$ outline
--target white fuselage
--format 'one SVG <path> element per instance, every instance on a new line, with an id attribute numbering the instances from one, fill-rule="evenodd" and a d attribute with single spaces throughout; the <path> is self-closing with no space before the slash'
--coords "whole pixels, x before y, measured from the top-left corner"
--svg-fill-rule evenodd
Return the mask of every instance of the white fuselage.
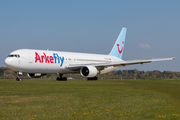
<path id="1" fill-rule="evenodd" d="M 78 73 L 81 71 L 77 70 L 73 70 L 68 68 L 68 66 L 73 65 L 84 65 L 102 64 L 109 63 L 119 61 L 123 61 L 123 60 L 114 56 L 97 54 L 93 54 L 69 52 L 52 51 L 44 50 L 43 50 L 21 49 L 19 50 L 13 51 L 10 55 L 10 57 L 7 57 L 5 61 L 6 66 L 14 71 L 19 71 L 29 73 L 56 73 L 65 74 L 74 73 Z M 101 70 L 101 73 L 105 73 L 109 72 L 118 68 L 119 67 L 115 67 L 111 66 Z"/>
<path id="2" fill-rule="evenodd" d="M 174 58 L 148 59 L 134 60 L 126 61 L 122 60 L 122 57 L 124 49 L 125 40 L 126 32 L 127 28 L 122 28 L 122 29 L 109 55 L 95 54 L 82 53 L 70 52 L 52 51 L 46 50 L 41 50 L 23 49 L 17 50 L 12 52 L 5 60 L 5 65 L 9 68 L 13 70 L 17 75 L 17 76 L 16 80 L 21 81 L 20 75 L 22 75 L 22 72 L 28 73 L 28 77 L 29 76 L 33 78 L 38 78 L 46 74 L 47 73 L 58 73 L 60 77 L 57 77 L 57 80 L 67 80 L 67 78 L 66 77 L 62 77 L 63 74 L 75 73 L 79 73 L 84 77 L 85 77 L 89 80 L 97 80 L 97 75 L 102 73 L 106 73 L 114 70 L 122 66 L 137 64 L 150 63 L 148 62 L 157 61 L 170 60 L 174 59 Z"/>

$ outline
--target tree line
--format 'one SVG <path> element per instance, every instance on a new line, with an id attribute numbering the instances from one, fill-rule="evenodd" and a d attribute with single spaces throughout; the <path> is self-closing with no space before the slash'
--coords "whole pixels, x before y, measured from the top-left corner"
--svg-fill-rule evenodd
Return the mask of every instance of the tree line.
<path id="1" fill-rule="evenodd" d="M 180 78 L 180 72 L 164 71 L 162 72 L 157 70 L 151 71 L 140 71 L 136 69 L 132 70 L 117 70 L 104 74 L 97 75 L 99 79 L 171 79 Z M 5 67 L 0 67 L 0 79 L 15 79 L 16 77 L 15 73 L 11 70 Z M 63 76 L 65 76 L 70 79 L 85 79 L 79 74 L 66 74 Z M 57 76 L 58 78 L 58 74 L 47 74 L 47 75 L 42 77 L 41 79 L 56 79 Z M 28 79 L 30 78 L 26 75 L 28 74 L 23 73 L 22 79 Z"/>
<path id="2" fill-rule="evenodd" d="M 180 72 L 164 71 L 162 72 L 157 70 L 151 71 L 140 71 L 136 69 L 132 70 L 119 70 L 113 71 L 109 73 L 100 75 L 103 79 L 171 79 L 180 78 Z"/>

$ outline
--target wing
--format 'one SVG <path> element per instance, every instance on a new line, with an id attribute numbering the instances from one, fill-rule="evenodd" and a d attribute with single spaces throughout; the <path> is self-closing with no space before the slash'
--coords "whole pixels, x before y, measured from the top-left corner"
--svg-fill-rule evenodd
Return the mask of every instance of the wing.
<path id="1" fill-rule="evenodd" d="M 72 69 L 77 70 L 78 70 L 82 67 L 87 66 L 89 65 L 94 66 L 98 69 L 101 70 L 108 67 L 112 66 L 115 67 L 119 67 L 129 65 L 138 64 L 149 63 L 155 61 L 159 61 L 172 60 L 176 58 L 172 57 L 173 58 L 165 58 L 155 59 L 151 58 L 147 59 L 134 60 L 126 61 L 113 62 L 105 63 L 100 63 L 96 64 L 98 63 L 88 64 L 71 64 L 68 66 L 65 67 L 74 70 Z"/>

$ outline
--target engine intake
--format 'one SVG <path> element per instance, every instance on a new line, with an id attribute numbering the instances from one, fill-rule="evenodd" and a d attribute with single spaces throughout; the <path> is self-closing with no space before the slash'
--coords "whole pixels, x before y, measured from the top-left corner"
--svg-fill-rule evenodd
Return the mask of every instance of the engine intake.
<path id="1" fill-rule="evenodd" d="M 84 77 L 95 77 L 99 72 L 96 67 L 92 66 L 85 66 L 80 69 L 80 74 Z"/>

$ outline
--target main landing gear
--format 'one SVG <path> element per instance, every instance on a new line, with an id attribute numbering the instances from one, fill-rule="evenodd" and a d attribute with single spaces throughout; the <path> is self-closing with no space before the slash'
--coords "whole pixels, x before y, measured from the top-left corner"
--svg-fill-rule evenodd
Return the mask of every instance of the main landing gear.
<path id="1" fill-rule="evenodd" d="M 59 74 L 60 77 L 57 77 L 57 81 L 67 81 L 67 78 L 66 77 L 62 77 L 63 75 L 64 74 Z"/>
<path id="2" fill-rule="evenodd" d="M 22 72 L 15 72 L 16 76 L 16 81 L 21 81 L 23 80 L 19 77 L 22 76 Z"/>
<path id="3" fill-rule="evenodd" d="M 87 80 L 98 80 L 98 77 L 89 77 L 91 78 L 87 78 Z"/>

